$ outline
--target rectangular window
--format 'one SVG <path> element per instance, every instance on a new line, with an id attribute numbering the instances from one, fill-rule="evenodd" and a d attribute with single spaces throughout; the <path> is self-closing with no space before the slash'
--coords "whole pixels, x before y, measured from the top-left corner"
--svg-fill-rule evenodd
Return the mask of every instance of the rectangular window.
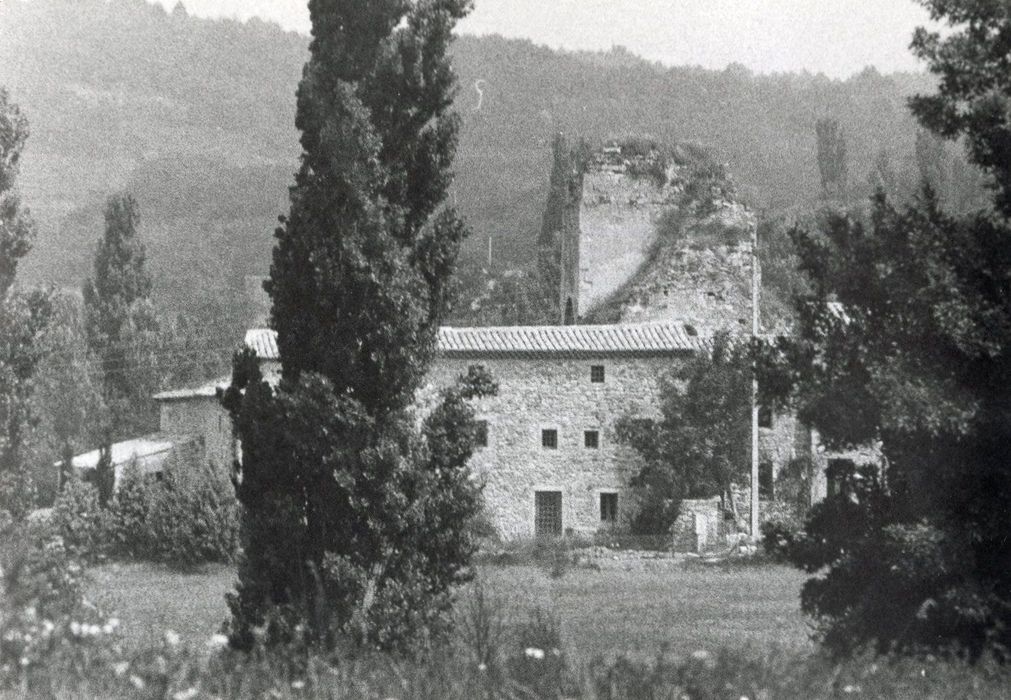
<path id="1" fill-rule="evenodd" d="M 591 383 L 604 383 L 605 379 L 605 369 L 603 365 L 593 365 L 590 369 L 590 375 Z"/>
<path id="2" fill-rule="evenodd" d="M 562 493 L 558 491 L 535 491 L 535 535 L 539 537 L 550 536 L 558 536 L 562 534 Z"/>
<path id="3" fill-rule="evenodd" d="M 600 519 L 602 523 L 613 524 L 617 521 L 618 493 L 600 493 Z"/>
<path id="4" fill-rule="evenodd" d="M 774 471 L 772 462 L 763 462 L 759 464 L 759 498 L 762 500 L 774 500 Z"/>
<path id="5" fill-rule="evenodd" d="M 846 483 L 852 476 L 855 472 L 856 468 L 855 463 L 849 459 L 830 459 L 827 464 L 826 472 L 827 486 L 827 496 L 830 497 L 836 496 L 844 491 Z"/>
<path id="6" fill-rule="evenodd" d="M 586 430 L 584 433 L 584 444 L 585 448 L 594 449 L 599 449 L 599 431 L 595 430 Z"/>
<path id="7" fill-rule="evenodd" d="M 553 429 L 542 429 L 542 447 L 548 449 L 557 449 L 558 445 L 558 437 L 557 430 Z"/>
<path id="8" fill-rule="evenodd" d="M 773 412 L 771 407 L 761 405 L 763 406 L 759 406 L 758 415 L 758 425 L 762 428 L 773 428 Z"/>
<path id="9" fill-rule="evenodd" d="M 480 447 L 488 447 L 488 420 L 476 420 L 475 446 Z"/>

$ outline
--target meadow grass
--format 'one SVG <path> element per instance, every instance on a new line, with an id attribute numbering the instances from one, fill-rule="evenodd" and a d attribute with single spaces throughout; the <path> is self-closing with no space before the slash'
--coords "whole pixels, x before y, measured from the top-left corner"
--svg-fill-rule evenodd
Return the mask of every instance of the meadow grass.
<path id="1" fill-rule="evenodd" d="M 69 698 L 101 697 L 122 698 L 357 698 L 440 699 L 563 697 L 614 700 L 621 698 L 690 698 L 694 700 L 804 698 L 1007 698 L 1011 680 L 1006 669 L 991 662 L 972 667 L 958 661 L 865 657 L 838 663 L 823 657 L 809 640 L 797 600 L 802 574 L 771 564 L 740 566 L 637 565 L 618 561 L 601 569 L 575 568 L 553 578 L 543 566 L 486 566 L 479 568 L 484 593 L 495 601 L 507 627 L 522 627 L 534 609 L 546 610 L 560 625 L 565 663 L 558 674 L 537 671 L 553 657 L 546 645 L 532 662 L 528 643 L 506 642 L 507 665 L 478 663 L 464 634 L 428 661 L 417 663 L 368 652 L 311 658 L 301 667 L 283 654 L 209 654 L 205 643 L 228 614 L 223 596 L 234 584 L 234 570 L 220 566 L 185 575 L 151 564 L 111 564 L 93 569 L 91 595 L 114 607 L 121 618 L 129 665 L 120 675 L 99 664 L 67 673 L 45 670 L 33 685 L 0 687 L 0 698 L 26 697 Z M 467 590 L 458 609 L 465 614 L 474 591 Z M 174 629 L 182 641 L 166 642 L 165 629 Z"/>
<path id="2" fill-rule="evenodd" d="M 799 589 L 804 575 L 787 567 L 770 565 L 728 568 L 694 567 L 571 569 L 562 578 L 552 578 L 537 566 L 481 566 L 478 573 L 488 593 L 500 601 L 507 624 L 521 624 L 535 608 L 552 613 L 559 621 L 567 652 L 573 658 L 582 660 L 626 654 L 634 658 L 652 658 L 664 647 L 675 656 L 689 655 L 698 649 L 743 648 L 811 650 L 807 628 L 799 607 Z M 228 614 L 223 595 L 234 587 L 235 573 L 230 567 L 213 566 L 196 573 L 179 573 L 159 565 L 137 563 L 104 565 L 93 570 L 92 592 L 120 617 L 127 646 L 140 647 L 159 641 L 167 628 L 198 645 L 215 633 Z"/>

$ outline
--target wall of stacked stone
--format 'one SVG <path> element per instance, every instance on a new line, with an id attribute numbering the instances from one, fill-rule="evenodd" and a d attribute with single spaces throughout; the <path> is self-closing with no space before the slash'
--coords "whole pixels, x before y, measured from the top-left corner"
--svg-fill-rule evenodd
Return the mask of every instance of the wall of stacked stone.
<path id="1" fill-rule="evenodd" d="M 487 513 L 503 537 L 529 537 L 534 535 L 534 491 L 562 491 L 562 528 L 575 532 L 593 533 L 605 526 L 600 517 L 600 493 L 618 492 L 618 525 L 625 524 L 635 508 L 636 495 L 628 483 L 641 467 L 640 457 L 631 448 L 617 443 L 613 426 L 622 416 L 659 417 L 658 377 L 680 359 L 667 357 L 637 358 L 633 357 L 524 359 L 439 357 L 433 364 L 427 380 L 435 387 L 449 386 L 472 365 L 484 365 L 500 385 L 499 395 L 479 401 L 476 407 L 479 419 L 488 420 L 488 446 L 477 450 L 471 466 L 483 483 Z M 558 449 L 542 448 L 542 429 L 557 429 Z M 599 430 L 599 448 L 584 447 L 585 430 Z M 605 382 L 590 382 L 591 365 L 604 365 Z"/>
<path id="2" fill-rule="evenodd" d="M 686 499 L 681 502 L 678 517 L 671 529 L 672 548 L 676 552 L 699 552 L 711 547 L 718 546 L 723 542 L 726 531 L 720 497 L 708 499 Z"/>
<path id="3" fill-rule="evenodd" d="M 657 225 L 665 211 L 672 206 L 676 193 L 669 188 L 660 188 L 651 178 L 604 170 L 590 170 L 583 177 L 578 215 L 579 241 L 579 312 L 585 315 L 611 296 L 647 262 L 658 236 Z"/>
<path id="4" fill-rule="evenodd" d="M 230 474 L 235 457 L 235 449 L 230 417 L 217 398 L 201 396 L 189 398 L 160 401 L 160 432 L 173 435 L 192 434 L 203 436 L 205 455 L 205 459 L 219 474 L 226 475 Z"/>

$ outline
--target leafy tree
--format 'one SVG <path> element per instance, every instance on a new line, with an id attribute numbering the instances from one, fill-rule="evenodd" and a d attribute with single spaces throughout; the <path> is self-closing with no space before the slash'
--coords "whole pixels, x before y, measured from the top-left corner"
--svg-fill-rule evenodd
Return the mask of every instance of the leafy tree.
<path id="1" fill-rule="evenodd" d="M 784 396 L 792 389 L 802 417 L 816 426 L 831 447 L 880 442 L 887 466 L 881 479 L 875 472 L 840 473 L 841 493 L 813 508 L 804 533 L 789 545 L 790 558 L 811 573 L 826 572 L 804 584 L 802 606 L 819 621 L 824 641 L 835 652 L 849 652 L 865 644 L 908 650 L 962 648 L 972 655 L 1011 648 L 1011 529 L 1006 515 L 1011 497 L 1011 474 L 1006 447 L 1011 439 L 1008 388 L 1011 384 L 1011 221 L 1011 180 L 993 155 L 1006 147 L 1007 129 L 1004 117 L 1011 77 L 997 69 L 999 48 L 1011 29 L 1011 18 L 997 4 L 972 0 L 925 2 L 936 18 L 949 19 L 957 28 L 944 40 L 920 30 L 913 46 L 942 77 L 938 95 L 914 98 L 912 106 L 925 125 L 949 136 L 964 135 L 972 158 L 993 175 L 996 209 L 956 217 L 944 213 L 930 187 L 913 205 L 897 210 L 879 193 L 868 221 L 832 214 L 819 231 L 795 230 L 802 269 L 811 281 L 810 293 L 799 298 L 797 335 L 765 357 L 773 368 L 763 385 Z"/>
<path id="2" fill-rule="evenodd" d="M 912 45 L 913 52 L 927 63 L 930 71 L 939 78 L 937 93 L 930 95 L 918 95 L 911 100 L 911 108 L 922 124 L 936 134 L 951 139 L 964 136 L 971 160 L 991 177 L 997 207 L 1006 215 L 1011 213 L 1011 117 L 1008 110 L 1011 86 L 1006 64 L 1008 20 L 1006 7 L 1001 3 L 984 0 L 920 0 L 935 21 L 945 21 L 953 27 L 948 35 L 920 28 L 916 31 Z"/>
<path id="3" fill-rule="evenodd" d="M 153 368 L 135 351 L 149 342 L 159 327 L 149 300 L 153 281 L 146 270 L 144 248 L 137 230 L 140 219 L 137 203 L 130 194 L 117 194 L 108 198 L 105 210 L 105 232 L 96 249 L 94 261 L 94 276 L 85 283 L 83 291 L 86 313 L 86 328 L 90 347 L 102 363 L 104 398 L 112 413 L 109 434 L 124 437 L 150 426 L 152 419 L 152 409 L 148 400 L 152 387 Z"/>
<path id="4" fill-rule="evenodd" d="M 733 484 L 745 482 L 750 472 L 750 419 L 752 372 L 743 349 L 733 347 L 727 334 L 715 337 L 711 356 L 701 355 L 673 369 L 661 379 L 661 396 L 665 397 L 660 420 L 623 418 L 616 427 L 619 440 L 633 447 L 644 459 L 645 464 L 631 484 L 644 489 L 640 510 L 632 524 L 634 530 L 642 534 L 666 533 L 674 522 L 682 499 L 721 496 L 729 510 L 736 511 L 732 491 Z"/>
<path id="5" fill-rule="evenodd" d="M 847 194 L 848 185 L 846 139 L 838 120 L 833 118 L 823 118 L 816 121 L 817 153 L 817 158 L 822 188 L 823 197 L 845 201 Z"/>
<path id="6" fill-rule="evenodd" d="M 439 207 L 446 197 L 459 122 L 450 109 L 456 83 L 446 54 L 454 24 L 470 7 L 466 0 L 383 1 L 313 0 L 309 5 L 313 28 L 310 55 L 298 92 L 296 124 L 301 131 L 302 154 L 288 213 L 279 226 L 267 290 L 272 299 L 271 325 L 277 330 L 283 376 L 276 390 L 265 383 L 251 355 L 237 356 L 232 386 L 224 396 L 243 446 L 237 495 L 244 508 L 244 546 L 237 591 L 231 598 L 233 644 L 243 648 L 253 644 L 253 629 L 266 624 L 268 642 L 292 642 L 300 637 L 325 645 L 346 634 L 388 648 L 409 649 L 446 629 L 452 586 L 466 579 L 472 544 L 465 524 L 479 510 L 480 494 L 467 469 L 475 427 L 466 400 L 494 388 L 479 372 L 448 392 L 426 418 L 409 411 L 433 350 L 437 326 L 450 305 L 450 281 L 465 228 L 451 209 Z"/>
<path id="7" fill-rule="evenodd" d="M 21 153 L 28 136 L 28 123 L 16 105 L 10 101 L 6 90 L 0 88 L 0 527 L 23 518 L 34 504 L 26 450 L 29 435 L 37 421 L 32 409 L 33 378 L 43 354 L 40 339 L 50 315 L 50 295 L 44 291 L 21 291 L 15 285 L 18 264 L 31 249 L 35 229 L 27 211 L 22 209 L 15 186 Z"/>
<path id="8" fill-rule="evenodd" d="M 53 491 L 64 483 L 70 469 L 68 458 L 91 446 L 99 436 L 100 418 L 105 409 L 101 398 L 101 373 L 89 351 L 84 325 L 83 308 L 79 298 L 71 294 L 55 294 L 52 301 L 52 315 L 40 343 L 44 355 L 35 374 L 35 409 L 41 418 L 35 449 L 39 461 L 35 479 L 39 487 L 40 502 L 48 502 Z M 63 466 L 59 477 L 53 473 L 53 461 L 62 460 Z"/>

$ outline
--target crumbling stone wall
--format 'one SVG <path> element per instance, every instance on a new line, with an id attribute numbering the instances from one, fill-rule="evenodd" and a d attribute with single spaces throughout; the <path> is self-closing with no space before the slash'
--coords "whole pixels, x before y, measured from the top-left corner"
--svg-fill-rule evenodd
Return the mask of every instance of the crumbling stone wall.
<path id="1" fill-rule="evenodd" d="M 721 167 L 686 147 L 639 143 L 624 146 L 612 145 L 594 153 L 565 151 L 565 140 L 555 140 L 555 162 L 542 235 L 542 258 L 557 265 L 542 264 L 542 275 L 554 279 L 558 290 L 559 323 L 632 323 L 669 320 L 691 323 L 703 334 L 722 328 L 733 332 L 750 330 L 752 264 L 750 231 L 756 220 L 743 206 L 733 200 L 732 187 L 724 181 Z"/>

